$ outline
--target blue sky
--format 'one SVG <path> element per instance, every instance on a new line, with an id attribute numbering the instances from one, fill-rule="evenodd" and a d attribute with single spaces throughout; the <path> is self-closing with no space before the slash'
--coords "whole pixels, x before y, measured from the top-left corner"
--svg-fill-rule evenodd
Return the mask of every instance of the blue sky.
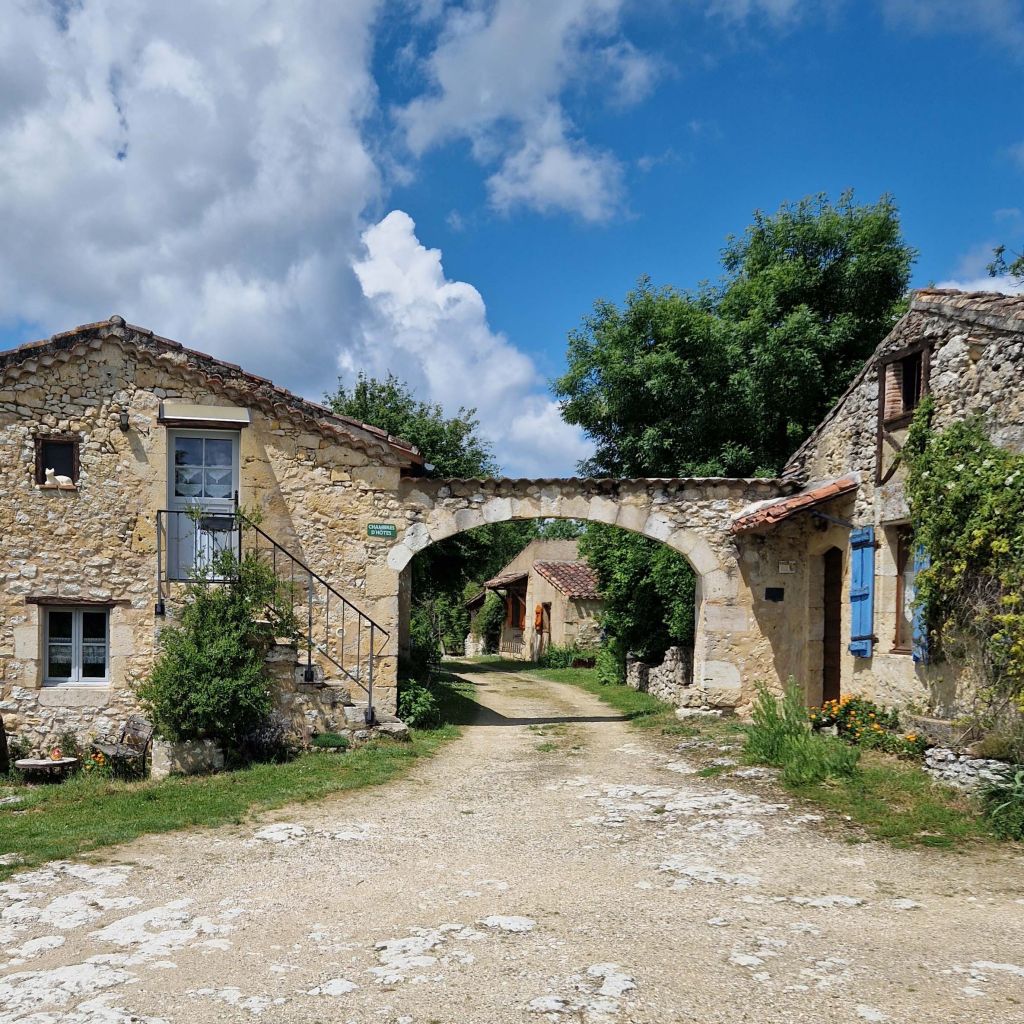
<path id="1" fill-rule="evenodd" d="M 1016 110 L 1024 58 L 1024 4 L 1017 0 L 512 0 L 353 0 L 338 6 L 307 0 L 265 0 L 261 6 L 187 0 L 155 9 L 139 0 L 21 0 L 0 25 L 0 309 L 0 346 L 7 347 L 116 312 L 182 342 L 233 360 L 315 398 L 340 375 L 394 371 L 446 408 L 474 404 L 504 466 L 515 474 L 568 473 L 589 448 L 579 432 L 561 423 L 545 382 L 564 367 L 565 337 L 598 297 L 620 300 L 641 274 L 685 288 L 718 275 L 722 240 L 749 224 L 750 214 L 821 190 L 834 197 L 849 186 L 863 202 L 890 191 L 900 207 L 906 239 L 920 251 L 913 282 L 993 287 L 983 272 L 992 244 L 1024 242 L 1024 127 Z"/>

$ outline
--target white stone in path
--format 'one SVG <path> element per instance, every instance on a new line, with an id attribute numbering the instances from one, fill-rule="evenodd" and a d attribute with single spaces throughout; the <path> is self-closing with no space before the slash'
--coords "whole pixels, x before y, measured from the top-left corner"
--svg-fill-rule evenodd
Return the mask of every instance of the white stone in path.
<path id="1" fill-rule="evenodd" d="M 476 922 L 485 927 L 506 932 L 521 933 L 533 930 L 536 922 L 527 917 L 519 916 L 509 916 L 493 915 Z"/>
<path id="2" fill-rule="evenodd" d="M 890 1019 L 887 1015 L 883 1013 L 879 1010 L 865 1004 L 858 1004 L 855 1009 L 859 1019 L 877 1024 L 882 1024 Z"/>
<path id="3" fill-rule="evenodd" d="M 253 839 L 265 842 L 283 845 L 294 845 L 308 837 L 308 830 L 304 827 L 296 824 L 286 823 L 277 823 L 265 827 L 254 833 Z"/>
<path id="4" fill-rule="evenodd" d="M 342 978 L 336 978 L 325 982 L 311 989 L 307 990 L 307 994 L 313 995 L 336 996 L 344 995 L 357 989 L 359 986 L 352 982 Z"/>

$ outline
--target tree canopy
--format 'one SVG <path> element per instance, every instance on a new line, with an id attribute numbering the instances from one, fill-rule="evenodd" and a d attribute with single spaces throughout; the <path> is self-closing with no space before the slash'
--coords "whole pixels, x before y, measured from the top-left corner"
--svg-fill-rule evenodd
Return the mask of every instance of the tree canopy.
<path id="1" fill-rule="evenodd" d="M 759 213 L 742 235 L 728 238 L 722 252 L 723 280 L 687 291 L 641 279 L 622 306 L 602 299 L 569 337 L 567 372 L 552 385 L 566 421 L 581 426 L 596 445 L 595 455 L 580 468 L 587 473 L 631 476 L 774 475 L 830 408 L 903 311 L 915 251 L 902 239 L 897 208 L 890 196 L 862 206 L 847 191 L 834 204 L 823 194 L 782 206 L 774 215 Z M 670 644 L 692 642 L 692 572 L 679 555 L 663 552 L 656 543 L 589 524 L 583 546 L 594 563 L 607 599 L 606 630 L 621 647 L 641 648 L 655 657 Z"/>

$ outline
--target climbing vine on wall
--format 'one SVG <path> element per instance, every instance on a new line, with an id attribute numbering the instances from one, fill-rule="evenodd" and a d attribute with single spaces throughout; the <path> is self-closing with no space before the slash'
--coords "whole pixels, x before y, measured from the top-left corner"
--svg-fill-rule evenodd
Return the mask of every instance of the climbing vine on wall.
<path id="1" fill-rule="evenodd" d="M 983 681 L 982 697 L 990 717 L 997 719 L 1011 711 L 1024 715 L 1024 456 L 992 443 L 979 416 L 940 429 L 932 430 L 933 402 L 926 398 L 915 415 L 904 450 L 908 471 L 908 496 L 916 537 L 930 557 L 930 564 L 917 577 L 918 601 L 926 610 L 932 634 L 950 657 L 969 663 Z"/>

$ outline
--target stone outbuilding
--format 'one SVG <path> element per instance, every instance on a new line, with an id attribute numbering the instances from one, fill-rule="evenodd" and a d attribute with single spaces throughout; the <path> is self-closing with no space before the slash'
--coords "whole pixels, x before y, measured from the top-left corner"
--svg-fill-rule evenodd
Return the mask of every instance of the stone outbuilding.
<path id="1" fill-rule="evenodd" d="M 597 648 L 600 634 L 599 616 L 603 608 L 596 572 L 579 555 L 576 540 L 539 538 L 532 541 L 494 577 L 483 584 L 484 590 L 468 603 L 473 614 L 479 609 L 487 591 L 501 595 L 505 608 L 505 617 L 499 641 L 499 652 L 512 658 L 537 661 L 552 645 Z M 474 644 L 472 632 L 466 643 Z"/>

